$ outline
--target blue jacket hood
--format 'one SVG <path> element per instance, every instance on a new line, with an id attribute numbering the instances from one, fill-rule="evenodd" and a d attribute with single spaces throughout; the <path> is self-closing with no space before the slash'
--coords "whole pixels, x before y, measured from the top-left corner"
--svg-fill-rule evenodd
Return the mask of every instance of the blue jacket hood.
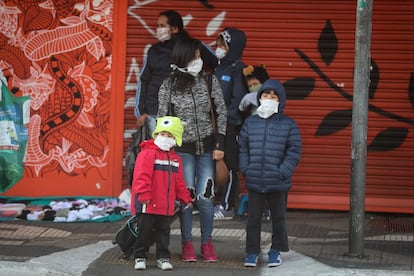
<path id="1" fill-rule="evenodd" d="M 228 52 L 224 58 L 223 57 L 222 61 L 232 63 L 236 61 L 241 60 L 244 48 L 245 48 L 246 44 L 246 36 L 244 32 L 238 29 L 234 28 L 225 28 L 220 34 L 225 40 L 228 44 L 229 48 Z"/>
<path id="2" fill-rule="evenodd" d="M 277 94 L 279 98 L 279 113 L 283 113 L 286 103 L 286 92 L 281 82 L 277 80 L 271 79 L 267 79 L 262 85 L 259 90 L 257 94 L 257 101 L 260 107 L 260 100 L 262 93 L 266 90 L 270 89 L 274 90 Z"/>

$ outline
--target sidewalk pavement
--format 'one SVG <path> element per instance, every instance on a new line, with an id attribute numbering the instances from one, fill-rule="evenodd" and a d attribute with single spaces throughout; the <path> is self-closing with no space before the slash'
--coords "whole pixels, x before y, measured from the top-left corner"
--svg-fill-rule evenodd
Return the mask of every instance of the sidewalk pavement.
<path id="1" fill-rule="evenodd" d="M 243 267 L 245 240 L 245 221 L 238 219 L 215 221 L 213 239 L 220 261 L 213 263 L 205 263 L 200 260 L 194 263 L 185 263 L 180 260 L 181 249 L 179 223 L 177 219 L 172 225 L 170 248 L 174 270 L 165 273 L 172 275 L 263 275 L 317 275 L 321 276 L 376 275 L 414 275 L 414 216 L 402 214 L 384 214 L 370 213 L 365 215 L 364 256 L 360 258 L 348 256 L 349 212 L 307 210 L 287 210 L 287 216 L 290 251 L 282 254 L 283 264 L 276 268 L 267 268 L 267 254 L 271 240 L 271 223 L 267 221 L 262 222 L 262 254 L 257 267 L 253 269 Z M 155 266 L 154 245 L 151 249 L 146 271 L 137 272 L 133 268 L 133 259 L 126 260 L 122 258 L 120 249 L 111 242 L 115 233 L 126 220 L 116 222 L 94 223 L 68 223 L 9 221 L 0 223 L 0 275 L 14 276 L 49 275 L 138 275 L 160 275 L 161 271 Z M 199 255 L 200 233 L 197 214 L 195 215 L 193 232 L 195 250 Z"/>

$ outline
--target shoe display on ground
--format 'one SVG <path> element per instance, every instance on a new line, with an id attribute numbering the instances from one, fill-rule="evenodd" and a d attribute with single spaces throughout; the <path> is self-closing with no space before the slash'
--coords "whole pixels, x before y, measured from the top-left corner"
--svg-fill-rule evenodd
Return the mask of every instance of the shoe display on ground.
<path id="1" fill-rule="evenodd" d="M 203 256 L 203 261 L 206 262 L 214 262 L 218 260 L 217 256 L 215 252 L 215 248 L 210 239 L 208 242 L 202 244 L 201 247 L 201 252 Z"/>
<path id="2" fill-rule="evenodd" d="M 135 258 L 135 262 L 134 269 L 137 270 L 145 270 L 146 268 L 146 259 L 144 258 Z"/>
<path id="3" fill-rule="evenodd" d="M 276 267 L 281 265 L 282 261 L 282 259 L 279 251 L 275 249 L 270 249 L 270 251 L 268 253 L 268 267 Z"/>
<path id="4" fill-rule="evenodd" d="M 157 260 L 157 267 L 161 269 L 162 270 L 172 270 L 173 268 L 173 267 L 168 258 L 161 258 Z"/>
<path id="5" fill-rule="evenodd" d="M 246 258 L 245 259 L 244 266 L 247 267 L 255 267 L 257 266 L 258 254 L 247 254 Z"/>
<path id="6" fill-rule="evenodd" d="M 191 241 L 186 241 L 182 246 L 182 260 L 186 262 L 195 262 L 197 261 L 197 257 L 195 253 L 193 245 Z"/>
<path id="7" fill-rule="evenodd" d="M 217 220 L 228 220 L 232 219 L 234 215 L 234 211 L 233 210 L 229 210 L 227 212 L 222 205 L 216 205 L 214 208 L 214 219 Z"/>

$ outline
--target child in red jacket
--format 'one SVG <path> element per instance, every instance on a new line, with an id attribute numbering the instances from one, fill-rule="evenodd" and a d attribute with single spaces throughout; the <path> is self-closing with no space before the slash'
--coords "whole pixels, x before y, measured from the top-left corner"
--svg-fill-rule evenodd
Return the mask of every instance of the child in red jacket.
<path id="1" fill-rule="evenodd" d="M 152 135 L 153 139 L 145 141 L 140 144 L 141 151 L 137 157 L 134 171 L 134 175 L 132 187 L 132 193 L 131 212 L 137 215 L 139 222 L 138 237 L 135 244 L 135 269 L 140 270 L 146 269 L 146 261 L 151 244 L 155 239 L 156 249 L 157 266 L 163 270 L 171 270 L 173 267 L 169 261 L 170 255 L 169 249 L 170 231 L 170 226 L 175 207 L 175 201 L 178 200 L 184 204 L 190 205 L 192 199 L 184 181 L 182 167 L 182 161 L 178 154 L 175 153 L 174 146 L 181 146 L 182 140 L 183 126 L 179 118 L 170 116 L 158 118 L 155 130 Z"/>

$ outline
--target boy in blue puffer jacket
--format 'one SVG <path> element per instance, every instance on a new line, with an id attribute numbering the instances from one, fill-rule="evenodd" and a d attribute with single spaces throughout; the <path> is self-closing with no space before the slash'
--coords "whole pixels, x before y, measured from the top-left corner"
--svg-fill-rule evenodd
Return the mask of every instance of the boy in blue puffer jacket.
<path id="1" fill-rule="evenodd" d="M 294 120 L 283 113 L 286 102 L 286 93 L 282 84 L 277 80 L 268 79 L 264 82 L 257 94 L 259 106 L 256 114 L 247 118 L 243 125 L 239 135 L 240 156 L 239 163 L 240 172 L 244 175 L 249 200 L 246 245 L 246 257 L 244 265 L 248 267 L 255 267 L 260 251 L 261 218 L 265 204 L 267 201 L 270 209 L 273 232 L 271 249 L 268 254 L 268 267 L 279 266 L 282 262 L 280 251 L 289 251 L 285 216 L 288 192 L 291 188 L 291 177 L 300 160 L 302 149 L 301 137 L 298 126 Z"/>

